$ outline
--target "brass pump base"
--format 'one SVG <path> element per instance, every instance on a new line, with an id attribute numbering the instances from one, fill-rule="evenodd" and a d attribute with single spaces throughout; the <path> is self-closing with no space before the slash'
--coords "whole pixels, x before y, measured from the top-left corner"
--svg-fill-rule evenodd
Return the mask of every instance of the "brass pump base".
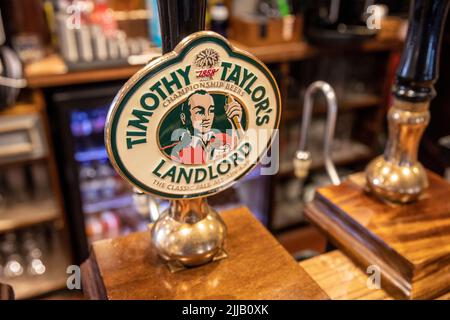
<path id="1" fill-rule="evenodd" d="M 212 261 L 215 259 L 226 257 L 223 250 L 223 246 L 226 235 L 226 226 L 220 216 L 213 208 L 209 206 L 205 198 L 200 198 L 196 199 L 190 199 L 176 200 L 172 201 L 170 207 L 164 212 L 161 215 L 151 228 L 151 236 L 153 244 L 157 250 L 159 256 L 168 262 L 171 271 L 176 271 L 188 267 L 195 267 Z"/>
<path id="2" fill-rule="evenodd" d="M 426 172 L 423 166 L 417 162 L 414 166 L 403 167 L 388 161 L 383 156 L 379 156 L 372 161 L 368 166 L 366 170 L 366 178 L 369 187 L 373 193 L 384 200 L 392 202 L 406 203 L 415 201 L 428 186 L 428 182 Z"/>
<path id="3" fill-rule="evenodd" d="M 388 113 L 389 136 L 384 154 L 376 158 L 370 162 L 366 169 L 366 179 L 368 186 L 373 193 L 380 198 L 391 202 L 406 203 L 416 200 L 420 195 L 428 186 L 428 182 L 426 172 L 423 166 L 417 161 L 418 146 L 422 135 L 430 119 L 429 108 L 429 102 L 417 102 L 415 103 L 394 99 L 394 103 Z"/>

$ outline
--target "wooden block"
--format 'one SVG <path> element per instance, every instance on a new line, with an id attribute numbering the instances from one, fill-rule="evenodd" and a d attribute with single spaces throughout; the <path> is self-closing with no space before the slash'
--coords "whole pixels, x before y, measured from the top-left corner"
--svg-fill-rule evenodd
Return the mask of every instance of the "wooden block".
<path id="1" fill-rule="evenodd" d="M 395 298 L 382 288 L 370 287 L 367 284 L 369 275 L 362 270 L 347 256 L 339 250 L 334 251 L 323 254 L 304 261 L 300 262 L 300 266 L 315 280 L 331 299 L 336 300 L 391 300 Z M 436 298 L 440 300 L 450 300 L 450 293 L 448 293 Z"/>
<path id="2" fill-rule="evenodd" d="M 225 246 L 229 258 L 172 274 L 162 260 L 157 256 L 151 243 L 149 232 L 140 232 L 116 239 L 98 241 L 93 244 L 90 257 L 82 266 L 83 289 L 88 298 L 95 299 L 329 299 L 322 290 L 263 226 L 253 216 L 245 207 L 226 211 L 221 214 L 228 228 L 228 235 Z"/>
<path id="3" fill-rule="evenodd" d="M 383 289 L 371 288 L 367 287 L 368 274 L 355 265 L 350 258 L 337 249 L 333 251 L 323 254 L 301 262 L 300 265 L 321 287 L 332 300 L 377 300 L 394 299 L 390 294 Z"/>
<path id="4" fill-rule="evenodd" d="M 6 284 L 0 283 L 0 300 L 14 300 L 15 295 L 14 294 L 13 288 L 11 286 Z"/>
<path id="5" fill-rule="evenodd" d="M 264 46 L 283 43 L 282 44 L 295 42 L 299 42 L 301 39 L 303 23 L 303 18 L 300 16 L 295 16 L 292 25 L 285 24 L 285 21 L 281 18 L 268 19 L 263 21 L 261 19 L 252 17 L 236 17 L 231 20 L 231 38 L 248 46 Z M 284 28 L 291 28 L 290 37 L 289 39 L 283 39 Z"/>
<path id="6" fill-rule="evenodd" d="M 450 290 L 450 200 L 450 184 L 435 174 L 429 173 L 429 187 L 417 202 L 406 205 L 396 205 L 384 203 L 364 191 L 365 182 L 363 173 L 357 173 L 338 186 L 329 186 L 318 189 L 314 200 L 305 210 L 306 216 L 315 224 L 339 247 L 365 269 L 368 265 L 376 265 L 381 268 L 384 288 L 396 296 L 400 295 L 410 299 L 425 299 L 444 294 Z"/>

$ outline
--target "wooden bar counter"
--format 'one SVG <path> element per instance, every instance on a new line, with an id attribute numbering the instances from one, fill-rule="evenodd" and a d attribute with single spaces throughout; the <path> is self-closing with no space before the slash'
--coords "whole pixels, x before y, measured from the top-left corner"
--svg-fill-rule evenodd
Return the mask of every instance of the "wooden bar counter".
<path id="1" fill-rule="evenodd" d="M 134 233 L 124 237 L 96 242 L 92 246 L 90 258 L 82 265 L 82 279 L 84 294 L 91 299 L 249 299 L 329 299 L 326 294 L 296 262 L 293 258 L 246 208 L 226 210 L 221 214 L 228 229 L 228 235 L 225 245 L 228 257 L 199 267 L 171 273 L 164 262 L 157 256 L 151 243 L 149 231 Z"/>
<path id="2" fill-rule="evenodd" d="M 384 286 L 393 294 L 397 293 L 406 299 L 431 299 L 446 293 L 450 290 L 450 203 L 444 200 L 450 196 L 450 184 L 435 174 L 428 172 L 429 186 L 418 201 L 403 205 L 384 203 L 366 191 L 364 173 L 358 173 L 351 175 L 338 186 L 327 186 L 317 189 L 314 200 L 306 208 L 305 215 L 314 224 L 340 249 L 345 253 L 364 270 L 369 266 L 375 266 L 380 269 Z"/>
<path id="3" fill-rule="evenodd" d="M 384 290 L 383 281 L 380 288 L 371 288 L 367 285 L 370 274 L 366 273 L 341 251 L 337 250 L 297 263 L 293 259 L 252 215 L 246 208 L 225 211 L 222 215 L 228 227 L 229 235 L 226 245 L 229 258 L 206 265 L 171 274 L 166 266 L 155 254 L 150 243 L 149 232 L 139 232 L 113 240 L 102 240 L 93 244 L 90 258 L 82 266 L 83 290 L 86 298 L 93 299 L 311 299 L 354 300 L 389 300 L 402 298 Z M 435 299 L 450 300 L 450 292 Z"/>
<path id="4" fill-rule="evenodd" d="M 367 284 L 368 278 L 370 274 L 365 273 L 360 267 L 353 263 L 351 259 L 344 254 L 339 249 L 323 254 L 301 262 L 300 265 L 325 292 L 333 300 L 390 300 L 400 298 L 392 295 L 383 289 L 383 283 L 379 289 L 374 287 L 370 288 Z M 435 298 L 438 300 L 450 300 L 450 292 Z"/>

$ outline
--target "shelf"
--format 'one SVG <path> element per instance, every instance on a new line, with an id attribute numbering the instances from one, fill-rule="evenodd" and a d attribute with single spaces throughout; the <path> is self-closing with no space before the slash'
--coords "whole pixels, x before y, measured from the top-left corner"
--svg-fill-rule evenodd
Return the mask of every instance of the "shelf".
<path id="1" fill-rule="evenodd" d="M 338 114 L 344 112 L 348 112 L 356 110 L 376 107 L 381 105 L 382 101 L 380 97 L 375 95 L 363 94 L 355 94 L 350 98 L 346 98 L 345 100 L 341 101 L 338 100 Z M 303 108 L 300 102 L 292 101 L 287 101 L 287 107 L 283 110 L 282 115 L 282 120 L 300 120 L 303 112 Z M 327 112 L 326 104 L 315 104 L 312 111 L 313 115 L 323 114 Z"/>
<path id="2" fill-rule="evenodd" d="M 300 42 L 284 43 L 255 47 L 249 47 L 236 41 L 231 41 L 234 45 L 253 54 L 265 63 L 275 63 L 295 61 L 307 59 L 323 54 L 329 54 L 343 52 L 350 52 L 354 51 L 359 52 L 375 52 L 397 50 L 401 49 L 401 42 L 397 40 L 382 41 L 375 39 L 358 44 L 338 46 L 314 46 L 303 41 Z"/>
<path id="3" fill-rule="evenodd" d="M 25 74 L 30 88 L 39 88 L 87 83 L 116 80 L 126 80 L 143 67 L 143 64 L 135 65 L 128 65 L 120 67 L 71 72 L 67 68 L 61 57 L 57 54 L 53 54 L 41 60 L 25 66 Z M 241 43 L 231 40 L 231 43 L 242 49 L 251 53 L 266 63 L 276 63 L 294 61 L 311 58 L 321 54 L 332 54 L 338 52 L 350 52 L 355 51 L 366 52 L 370 52 L 398 50 L 401 46 L 401 41 L 382 41 L 376 40 L 369 40 L 360 44 L 342 46 L 338 47 L 321 47 L 313 46 L 305 42 L 284 43 L 257 47 L 249 47 Z"/>
<path id="4" fill-rule="evenodd" d="M 44 199 L 15 205 L 11 207 L 7 206 L 2 213 L 0 211 L 0 232 L 5 232 L 37 224 L 56 220 L 56 219 L 60 218 L 60 213 L 55 203 L 54 199 Z"/>
<path id="5" fill-rule="evenodd" d="M 34 157 L 30 157 L 26 159 L 9 159 L 5 161 L 0 161 L 0 169 L 4 169 L 8 167 L 15 167 L 37 163 L 42 163 L 47 164 L 49 158 L 48 154 L 38 156 Z"/>
<path id="6" fill-rule="evenodd" d="M 8 107 L 0 111 L 0 116 L 25 115 L 28 114 L 33 114 L 38 113 L 42 111 L 42 107 L 38 104 L 30 103 L 22 103 L 20 102 L 16 104 Z"/>
<path id="7" fill-rule="evenodd" d="M 0 278 L 1 282 L 8 284 L 12 286 L 15 294 L 15 299 L 27 299 L 35 297 L 66 287 L 66 282 L 69 275 L 65 272 L 67 267 L 72 264 L 68 250 L 63 248 L 60 241 L 55 247 L 53 252 L 44 262 L 46 265 L 46 271 L 43 275 L 35 276 L 23 275 L 19 277 L 11 279 Z"/>
<path id="8" fill-rule="evenodd" d="M 25 299 L 29 299 L 41 295 L 64 288 L 66 285 L 68 275 L 64 272 L 59 271 L 55 271 L 43 276 L 38 276 L 34 278 L 28 277 L 6 281 L 5 282 L 13 287 L 15 294 L 15 299 L 20 300 Z M 70 263 L 66 263 L 64 266 L 66 267 L 70 265 Z"/>
<path id="9" fill-rule="evenodd" d="M 29 64 L 25 66 L 25 73 L 28 87 L 33 88 L 39 88 L 87 83 L 127 79 L 129 78 L 140 69 L 141 69 L 143 65 L 128 65 L 121 67 L 98 69 L 74 72 L 69 72 L 62 58 L 57 54 L 53 54 L 39 61 Z"/>

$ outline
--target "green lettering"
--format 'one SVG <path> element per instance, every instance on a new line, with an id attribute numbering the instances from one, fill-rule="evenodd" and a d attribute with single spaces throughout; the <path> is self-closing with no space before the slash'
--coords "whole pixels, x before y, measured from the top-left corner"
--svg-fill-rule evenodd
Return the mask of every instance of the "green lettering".
<path id="1" fill-rule="evenodd" d="M 170 75 L 172 78 L 172 80 L 170 81 L 165 77 L 161 79 L 162 82 L 166 89 L 169 94 L 173 94 L 174 90 L 171 87 L 175 85 L 177 88 L 177 89 L 181 89 L 182 86 L 176 74 L 176 72 L 171 72 Z"/>
<path id="2" fill-rule="evenodd" d="M 164 179 L 167 177 L 170 177 L 171 178 L 171 182 L 174 182 L 175 181 L 176 167 L 177 166 L 172 166 L 164 175 L 163 174 L 161 178 Z"/>
<path id="3" fill-rule="evenodd" d="M 259 86 L 252 92 L 251 97 L 254 102 L 258 102 L 259 101 L 264 97 L 266 93 L 266 89 L 262 86 Z"/>
<path id="4" fill-rule="evenodd" d="M 240 84 L 239 85 L 242 89 L 243 87 L 248 80 L 254 76 L 254 74 L 250 72 L 250 71 L 245 68 L 244 67 L 243 74 L 243 78 Z"/>
<path id="5" fill-rule="evenodd" d="M 270 118 L 271 117 L 267 114 L 266 114 L 261 118 L 262 117 L 257 117 L 257 118 L 256 122 L 258 126 L 260 126 L 266 123 L 268 123 L 268 122 Z"/>
<path id="6" fill-rule="evenodd" d="M 178 175 L 177 181 L 175 182 L 180 183 L 182 176 L 188 185 L 189 184 L 191 180 L 193 169 L 190 169 L 188 174 L 186 170 L 186 169 L 182 167 L 180 167 L 180 171 Z"/>
<path id="7" fill-rule="evenodd" d="M 196 168 L 195 171 L 195 177 L 194 181 L 195 183 L 199 183 L 205 180 L 207 176 L 207 171 L 205 169 L 201 168 Z M 202 173 L 202 176 L 199 177 L 199 173 Z"/>
<path id="8" fill-rule="evenodd" d="M 218 177 L 217 173 L 215 176 L 212 169 L 212 165 L 209 165 L 208 167 L 209 175 L 211 180 L 215 179 Z"/>
<path id="9" fill-rule="evenodd" d="M 265 99 L 257 103 L 255 106 L 257 110 L 257 116 L 263 110 L 267 110 L 269 106 L 269 100 L 267 96 Z M 272 110 L 267 111 L 269 112 Z"/>
<path id="10" fill-rule="evenodd" d="M 163 158 L 158 165 L 152 172 L 154 174 L 158 177 L 161 177 L 161 174 L 159 173 L 159 169 L 164 165 L 166 161 Z"/>
<path id="11" fill-rule="evenodd" d="M 137 139 L 133 140 L 132 138 L 128 138 L 126 139 L 127 143 L 127 149 L 131 149 L 135 144 L 138 144 L 145 143 L 146 141 L 145 137 L 144 139 Z"/>
<path id="12" fill-rule="evenodd" d="M 244 159 L 239 157 L 239 154 L 237 153 L 233 153 L 232 158 L 233 163 L 235 167 L 238 165 L 238 162 L 242 162 Z"/>
<path id="13" fill-rule="evenodd" d="M 132 126 L 143 131 L 144 131 L 148 130 L 145 124 L 149 122 L 149 121 L 148 117 L 152 116 L 152 112 L 135 109 L 132 111 L 132 115 L 136 117 L 138 119 L 129 120 L 127 126 L 127 127 Z"/>
<path id="14" fill-rule="evenodd" d="M 217 169 L 218 173 L 222 175 L 228 173 L 228 172 L 231 168 L 231 164 L 228 162 L 224 161 L 224 162 L 219 163 L 217 167 Z M 223 171 L 221 170 L 221 166 L 222 164 L 226 164 L 227 166 L 225 170 Z"/>
<path id="15" fill-rule="evenodd" d="M 252 149 L 252 148 L 249 142 L 248 142 L 244 144 L 238 149 L 246 158 L 249 155 Z M 243 150 L 245 147 L 246 151 Z"/>
<path id="16" fill-rule="evenodd" d="M 164 92 L 160 87 L 161 86 L 161 82 L 159 81 L 156 83 L 151 87 L 149 88 L 153 91 L 156 91 L 161 97 L 163 100 L 167 98 L 167 96 Z"/>
<path id="17" fill-rule="evenodd" d="M 142 95 L 140 99 L 140 103 L 142 107 L 143 108 L 151 111 L 156 109 L 159 105 L 159 100 L 158 96 L 153 93 L 151 93 L 150 92 Z M 147 99 L 152 99 L 153 103 L 152 104 L 148 104 L 147 101 Z"/>
<path id="18" fill-rule="evenodd" d="M 183 77 L 183 78 L 186 86 L 190 84 L 189 74 L 191 67 L 191 65 L 188 65 L 184 71 L 181 68 L 176 71 Z"/>
<path id="19" fill-rule="evenodd" d="M 229 82 L 233 82 L 237 85 L 239 85 L 241 69 L 241 67 L 237 65 L 235 65 L 234 69 L 230 74 L 226 81 Z"/>
<path id="20" fill-rule="evenodd" d="M 251 86 L 255 83 L 258 78 L 256 76 L 254 77 L 253 77 L 249 83 L 247 85 L 244 90 L 245 91 L 250 95 L 252 93 Z"/>
<path id="21" fill-rule="evenodd" d="M 224 81 L 225 79 L 225 77 L 229 68 L 231 68 L 232 64 L 227 62 L 222 62 L 221 67 L 223 67 L 222 75 L 221 76 L 221 80 Z"/>

